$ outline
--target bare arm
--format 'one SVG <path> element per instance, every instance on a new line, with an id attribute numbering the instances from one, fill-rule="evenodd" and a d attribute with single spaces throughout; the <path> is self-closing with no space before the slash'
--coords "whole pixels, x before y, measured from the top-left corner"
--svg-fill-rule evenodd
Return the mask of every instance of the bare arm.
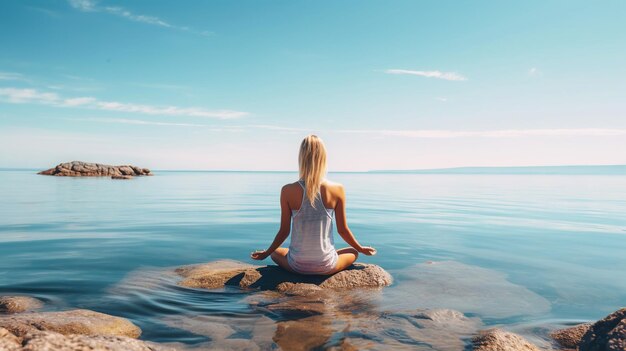
<path id="1" fill-rule="evenodd" d="M 366 255 L 374 255 L 376 252 L 376 250 L 370 247 L 364 247 L 359 244 L 354 235 L 349 228 L 347 223 L 345 209 L 345 205 L 346 199 L 344 187 L 340 185 L 338 192 L 338 198 L 337 203 L 335 209 L 335 214 L 337 229 L 337 231 L 344 240 L 348 244 L 357 250 L 357 251 Z"/>
<path id="2" fill-rule="evenodd" d="M 272 243 L 267 250 L 259 252 L 252 253 L 251 257 L 256 260 L 262 260 L 266 258 L 272 254 L 286 239 L 289 236 L 291 227 L 291 210 L 288 203 L 287 199 L 285 186 L 281 191 L 280 200 L 281 214 L 280 227 Z"/>

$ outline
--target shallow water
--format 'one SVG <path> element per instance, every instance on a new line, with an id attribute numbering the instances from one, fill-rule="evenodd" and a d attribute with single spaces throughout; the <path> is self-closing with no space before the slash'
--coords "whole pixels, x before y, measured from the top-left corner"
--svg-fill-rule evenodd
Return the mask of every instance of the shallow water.
<path id="1" fill-rule="evenodd" d="M 330 302 L 318 314 L 305 316 L 273 312 L 263 306 L 276 302 L 276 297 L 230 289 L 207 291 L 177 287 L 165 268 L 226 258 L 255 263 L 247 257 L 252 250 L 267 247 L 278 228 L 278 196 L 281 185 L 294 180 L 296 173 L 204 172 L 157 172 L 157 176 L 123 181 L 100 178 L 67 178 L 39 176 L 30 171 L 0 171 L 0 294 L 30 294 L 46 301 L 48 309 L 86 308 L 129 318 L 143 329 L 142 339 L 208 348 L 290 348 L 296 340 L 308 348 L 347 347 L 376 348 L 382 345 L 411 348 L 458 349 L 476 329 L 498 324 L 534 337 L 538 329 L 581 321 L 596 320 L 626 304 L 626 177 L 617 175 L 448 175 L 338 173 L 329 178 L 345 184 L 348 197 L 348 222 L 361 243 L 377 247 L 378 256 L 361 258 L 363 262 L 379 264 L 392 273 L 397 282 L 382 292 L 365 292 Z M 415 316 L 416 310 L 448 308 L 462 312 L 470 319 L 459 322 L 458 328 L 429 323 Z M 291 301 L 306 304 L 319 301 Z M 453 332 L 458 338 L 444 337 Z"/>

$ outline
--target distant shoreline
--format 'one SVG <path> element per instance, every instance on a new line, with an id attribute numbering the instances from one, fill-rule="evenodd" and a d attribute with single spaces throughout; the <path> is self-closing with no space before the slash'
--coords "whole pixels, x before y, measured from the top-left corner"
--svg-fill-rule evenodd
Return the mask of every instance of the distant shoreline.
<path id="1" fill-rule="evenodd" d="M 544 174 L 567 175 L 626 175 L 626 165 L 568 165 L 566 166 L 525 166 L 503 167 L 461 167 L 433 169 L 409 170 L 389 170 L 371 171 L 368 173 L 383 173 L 406 174 L 511 174 L 528 175 L 535 174 L 540 175 Z"/>

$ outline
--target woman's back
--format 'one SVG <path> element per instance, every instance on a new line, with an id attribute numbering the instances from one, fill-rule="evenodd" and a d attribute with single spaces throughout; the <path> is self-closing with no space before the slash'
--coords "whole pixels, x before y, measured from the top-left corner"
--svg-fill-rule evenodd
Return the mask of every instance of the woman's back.
<path id="1" fill-rule="evenodd" d="M 314 274 L 324 273 L 334 269 L 337 261 L 337 253 L 334 245 L 333 230 L 333 223 L 334 209 L 326 208 L 321 193 L 318 193 L 312 205 L 306 195 L 306 188 L 302 180 L 297 182 L 302 189 L 302 198 L 298 209 L 292 209 L 291 241 L 288 256 L 289 263 L 295 271 L 303 273 Z"/>
<path id="2" fill-rule="evenodd" d="M 370 247 L 361 247 L 347 225 L 345 211 L 345 192 L 342 185 L 326 181 L 326 149 L 321 139 L 314 135 L 309 135 L 301 142 L 298 160 L 300 181 L 285 185 L 281 190 L 280 202 L 281 210 L 280 228 L 273 241 L 267 250 L 252 252 L 251 257 L 257 260 L 262 260 L 269 256 L 280 266 L 291 272 L 307 274 L 333 274 L 350 266 L 357 258 L 359 252 L 369 255 L 375 254 L 376 250 Z M 333 236 L 333 216 L 336 221 L 337 233 L 352 247 L 335 250 Z M 291 233 L 290 248 L 279 247 Z"/>

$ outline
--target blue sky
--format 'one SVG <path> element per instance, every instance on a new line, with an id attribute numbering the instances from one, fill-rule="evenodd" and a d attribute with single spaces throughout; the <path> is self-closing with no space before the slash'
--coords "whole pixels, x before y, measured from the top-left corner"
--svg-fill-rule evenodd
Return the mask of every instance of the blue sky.
<path id="1" fill-rule="evenodd" d="M 0 167 L 45 167 L 69 160 L 132 164 L 159 169 L 295 170 L 298 144 L 307 133 L 319 134 L 328 143 L 330 170 L 409 169 L 466 166 L 503 166 L 626 163 L 626 44 L 626 2 L 548 1 L 155 1 L 72 0 L 34 1 L 0 1 Z"/>

